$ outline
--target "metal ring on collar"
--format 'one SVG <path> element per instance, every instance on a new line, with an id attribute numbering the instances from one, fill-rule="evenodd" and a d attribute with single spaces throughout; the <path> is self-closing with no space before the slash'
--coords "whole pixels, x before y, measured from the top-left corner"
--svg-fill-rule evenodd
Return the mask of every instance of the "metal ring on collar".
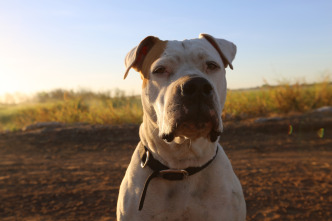
<path id="1" fill-rule="evenodd" d="M 147 164 L 149 160 L 149 158 L 150 152 L 148 151 L 145 152 L 146 154 L 145 162 L 141 161 L 141 167 L 144 168 Z"/>

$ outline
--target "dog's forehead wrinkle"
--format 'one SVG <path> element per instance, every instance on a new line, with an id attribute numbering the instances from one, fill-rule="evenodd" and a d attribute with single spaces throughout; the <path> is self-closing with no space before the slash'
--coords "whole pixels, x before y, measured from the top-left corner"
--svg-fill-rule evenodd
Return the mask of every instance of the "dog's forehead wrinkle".
<path id="1" fill-rule="evenodd" d="M 192 48 L 190 44 L 187 43 L 190 41 L 171 41 L 170 43 L 169 41 L 165 50 L 165 51 L 166 56 L 176 56 L 185 57 L 185 54 Z"/>
<path id="2" fill-rule="evenodd" d="M 205 66 L 207 61 L 212 61 L 217 62 L 220 66 L 224 66 L 219 55 L 215 49 L 210 45 L 208 49 L 204 43 L 198 42 L 201 44 L 192 44 L 192 40 L 186 40 L 182 42 L 174 41 L 176 42 L 169 42 L 164 54 L 160 61 L 167 66 L 169 66 L 173 72 L 180 72 L 184 69 L 195 68 L 201 72 L 205 72 Z M 185 46 L 185 48 L 182 47 Z M 180 74 L 183 75 L 183 73 Z"/>

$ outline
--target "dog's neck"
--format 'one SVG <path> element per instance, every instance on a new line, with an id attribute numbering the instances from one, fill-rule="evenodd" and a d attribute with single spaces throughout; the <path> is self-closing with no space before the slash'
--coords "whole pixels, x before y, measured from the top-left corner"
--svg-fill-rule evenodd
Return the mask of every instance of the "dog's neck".
<path id="1" fill-rule="evenodd" d="M 155 123 L 145 116 L 143 118 L 143 122 L 140 127 L 140 131 L 139 133 L 142 144 L 144 145 L 152 152 L 153 156 L 163 164 L 173 169 L 183 169 L 189 167 L 198 167 L 203 165 L 211 159 L 212 159 L 216 152 L 218 140 L 212 144 L 207 138 L 199 138 L 195 140 L 186 139 L 182 138 L 182 139 L 176 137 L 174 141 L 168 143 L 166 142 L 158 136 L 159 131 Z"/>

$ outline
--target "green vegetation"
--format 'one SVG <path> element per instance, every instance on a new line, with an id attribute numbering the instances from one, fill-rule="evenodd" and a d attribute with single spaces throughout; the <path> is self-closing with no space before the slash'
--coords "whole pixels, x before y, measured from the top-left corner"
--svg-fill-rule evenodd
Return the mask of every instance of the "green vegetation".
<path id="1" fill-rule="evenodd" d="M 35 97 L 35 101 L 27 104 L 10 105 L 8 104 L 0 104 L 0 130 L 15 130 L 37 122 L 45 122 L 54 121 L 66 123 L 84 122 L 94 124 L 111 124 L 140 123 L 142 119 L 142 110 L 140 96 L 126 96 L 124 92 L 120 91 L 100 93 L 95 93 L 88 91 L 84 91 L 77 92 L 62 90 L 53 90 L 55 91 L 38 93 Z M 294 84 L 283 83 L 278 86 L 272 86 L 266 85 L 258 89 L 229 91 L 227 97 L 223 115 L 228 119 L 240 119 L 264 116 L 279 115 L 283 115 L 295 112 L 306 112 L 324 106 L 332 106 L 332 85 L 327 81 L 311 85 L 306 85 L 298 83 Z"/>

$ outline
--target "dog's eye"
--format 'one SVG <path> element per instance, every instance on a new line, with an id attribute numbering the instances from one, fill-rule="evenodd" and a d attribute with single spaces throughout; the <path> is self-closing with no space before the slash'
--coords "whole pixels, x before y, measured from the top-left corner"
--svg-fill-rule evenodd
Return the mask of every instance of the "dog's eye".
<path id="1" fill-rule="evenodd" d="M 155 68 L 152 73 L 155 74 L 161 74 L 165 73 L 166 69 L 166 68 L 162 66 L 159 66 Z"/>
<path id="2" fill-rule="evenodd" d="M 218 64 L 212 61 L 208 61 L 207 63 L 206 61 L 207 69 L 210 70 L 215 70 L 220 68 Z"/>

